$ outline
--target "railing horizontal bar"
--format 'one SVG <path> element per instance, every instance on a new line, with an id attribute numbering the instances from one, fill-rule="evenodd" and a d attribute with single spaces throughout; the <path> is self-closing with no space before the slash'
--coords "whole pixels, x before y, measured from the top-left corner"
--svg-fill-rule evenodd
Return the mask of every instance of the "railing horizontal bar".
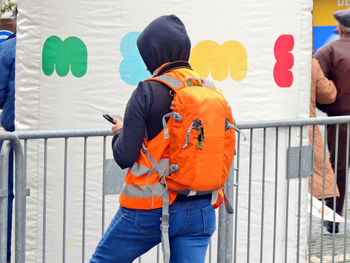
<path id="1" fill-rule="evenodd" d="M 111 129 L 82 129 L 80 130 L 38 130 L 18 131 L 14 132 L 18 137 L 20 139 L 38 139 L 55 138 L 76 137 L 86 137 L 101 136 L 105 136 L 112 135 L 112 133 Z M 1 133 L 0 135 L 0 139 L 4 139 Z"/>
<path id="2" fill-rule="evenodd" d="M 297 119 L 275 120 L 259 121 L 239 122 L 235 125 L 240 129 L 265 128 L 287 127 L 291 126 L 310 125 L 316 125 L 329 124 L 350 123 L 350 116 L 338 116 L 336 117 L 323 117 L 311 118 Z M 17 131 L 13 133 L 18 136 L 19 139 L 38 139 L 53 138 L 76 137 L 105 136 L 112 135 L 111 129 L 108 128 L 104 129 L 91 129 L 69 130 L 39 130 Z M 9 132 L 4 132 L 0 134 L 0 139 L 10 139 L 13 135 Z"/>
<path id="3" fill-rule="evenodd" d="M 289 127 L 305 125 L 312 125 L 331 124 L 350 123 L 350 116 L 339 116 L 335 117 L 322 117 L 312 118 L 296 119 L 276 120 L 260 121 L 238 122 L 237 122 L 236 126 L 240 129 L 264 128 Z"/>

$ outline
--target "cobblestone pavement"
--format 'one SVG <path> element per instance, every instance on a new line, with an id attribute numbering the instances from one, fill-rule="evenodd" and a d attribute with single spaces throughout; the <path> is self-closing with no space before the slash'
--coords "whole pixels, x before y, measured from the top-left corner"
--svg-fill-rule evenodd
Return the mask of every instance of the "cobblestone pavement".
<path id="1" fill-rule="evenodd" d="M 333 240 L 333 234 L 328 232 L 325 227 L 321 225 L 320 219 L 314 217 L 312 222 L 311 253 L 311 263 L 321 262 L 321 250 L 322 252 L 322 262 L 339 262 L 350 262 L 350 207 L 347 211 L 348 219 L 346 226 L 346 233 L 344 233 L 345 223 L 341 223 L 339 227 L 339 233 L 334 235 L 334 243 Z M 350 196 L 348 199 L 348 208 L 350 205 Z M 323 228 L 323 233 L 321 237 L 321 228 Z M 344 246 L 345 248 L 345 261 L 344 258 Z M 334 256 L 332 255 L 334 250 Z M 322 247 L 320 246 L 322 242 Z"/>

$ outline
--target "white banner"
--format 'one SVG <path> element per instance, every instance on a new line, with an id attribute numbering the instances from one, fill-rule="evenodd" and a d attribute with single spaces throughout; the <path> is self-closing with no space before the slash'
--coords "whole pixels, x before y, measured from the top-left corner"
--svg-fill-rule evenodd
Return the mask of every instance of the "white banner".
<path id="1" fill-rule="evenodd" d="M 164 14 L 175 14 L 184 22 L 192 43 L 191 65 L 203 76 L 212 79 L 229 100 L 236 122 L 262 120 L 304 118 L 309 116 L 310 63 L 311 58 L 312 0 L 222 1 L 199 0 L 187 1 L 150 1 L 121 0 L 117 1 L 21 0 L 19 3 L 16 72 L 16 130 L 77 129 L 111 127 L 101 116 L 107 112 L 123 115 L 126 104 L 138 82 L 150 76 L 147 72 L 137 50 L 135 41 L 140 32 L 154 19 Z M 31 190 L 31 195 L 27 200 L 27 262 L 41 262 L 42 251 L 43 149 L 33 142 L 28 147 L 28 186 Z M 81 262 L 82 200 L 82 147 L 74 147 L 75 140 L 69 146 L 68 169 L 66 254 L 67 262 Z M 63 157 L 48 156 L 47 227 L 46 248 L 46 262 L 62 262 L 62 247 Z M 88 157 L 87 199 L 86 238 L 85 261 L 89 259 L 101 235 L 101 192 L 92 187 L 102 184 L 101 172 L 102 168 L 102 141 L 91 140 L 88 147 L 95 150 Z M 106 204 L 106 226 L 117 209 L 117 200 L 114 195 Z M 284 257 L 284 236 L 278 236 L 276 263 Z M 258 231 L 261 211 L 257 211 L 251 219 L 252 232 Z M 245 189 L 249 183 L 244 179 L 240 179 L 242 199 L 247 200 Z M 64 149 L 55 142 L 48 145 L 50 151 L 63 153 Z M 284 174 L 287 159 L 284 152 L 279 160 L 279 168 Z M 266 220 L 265 233 L 272 233 L 274 223 Z M 279 180 L 278 190 L 283 192 L 287 182 L 285 177 Z M 297 200 L 297 189 L 292 183 L 290 200 Z M 289 229 L 295 233 L 297 218 L 291 217 Z M 273 216 L 273 204 L 271 202 L 267 214 L 265 218 Z M 259 255 L 252 253 L 250 262 L 259 262 Z M 238 252 L 238 263 L 240 257 L 245 258 L 247 252 L 243 249 Z M 288 253 L 291 262 L 296 262 L 294 250 Z M 296 236 L 290 235 L 291 247 L 296 246 Z M 274 167 L 274 159 L 267 160 L 266 167 Z M 275 174 L 267 173 L 266 183 L 271 181 Z M 259 203 L 261 195 L 255 195 L 251 201 Z M 278 229 L 284 233 L 285 226 L 279 221 Z M 113 157 L 108 143 L 107 159 Z M 243 166 L 240 175 L 244 178 L 247 171 Z M 247 209 L 247 203 L 241 202 L 242 210 Z M 271 252 L 265 252 L 264 257 L 271 258 Z M 287 138 L 279 143 L 287 145 Z M 251 240 L 252 251 L 255 245 Z M 272 240 L 264 243 L 271 244 Z M 297 210 L 294 206 L 291 211 Z"/>

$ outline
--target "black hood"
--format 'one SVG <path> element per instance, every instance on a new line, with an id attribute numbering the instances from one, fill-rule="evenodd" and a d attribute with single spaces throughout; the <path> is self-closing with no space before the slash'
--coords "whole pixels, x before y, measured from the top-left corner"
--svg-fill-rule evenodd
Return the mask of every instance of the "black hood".
<path id="1" fill-rule="evenodd" d="M 137 45 L 141 56 L 151 74 L 162 65 L 167 62 L 182 61 L 188 61 L 189 59 L 191 47 L 191 43 L 184 25 L 180 19 L 174 15 L 170 15 L 166 16 L 162 16 L 152 21 L 143 31 L 137 39 Z"/>

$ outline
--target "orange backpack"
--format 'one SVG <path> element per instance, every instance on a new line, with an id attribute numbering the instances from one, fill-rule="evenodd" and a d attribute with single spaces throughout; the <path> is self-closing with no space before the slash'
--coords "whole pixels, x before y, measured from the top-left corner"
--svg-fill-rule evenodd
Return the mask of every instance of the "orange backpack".
<path id="1" fill-rule="evenodd" d="M 168 189 L 180 194 L 191 195 L 196 195 L 207 194 L 222 188 L 226 181 L 234 155 L 235 147 L 235 138 L 234 121 L 232 115 L 231 108 L 221 92 L 215 87 L 213 83 L 205 79 L 199 79 L 192 77 L 187 77 L 184 83 L 173 78 L 167 75 L 163 75 L 151 79 L 162 82 L 174 91 L 174 96 L 171 106 L 171 112 L 163 117 L 164 138 L 170 138 L 169 159 L 169 167 L 168 171 L 162 178 Z M 171 118 L 166 122 L 167 117 Z"/>
<path id="2" fill-rule="evenodd" d="M 174 97 L 170 107 L 172 111 L 163 117 L 164 139 L 169 139 L 169 166 L 165 173 L 159 175 L 166 187 L 163 197 L 163 202 L 161 224 L 162 235 L 161 236 L 164 260 L 165 263 L 170 262 L 170 248 L 168 232 L 169 224 L 169 194 L 168 190 L 189 196 L 194 195 L 213 194 L 211 203 L 220 205 L 225 198 L 222 189 L 229 173 L 235 150 L 235 127 L 230 106 L 220 91 L 210 81 L 188 76 L 183 82 L 169 75 L 165 74 L 148 80 L 155 80 L 167 85 L 173 92 Z M 159 172 L 158 165 L 146 148 L 144 149 L 154 166 Z M 228 212 L 233 213 L 232 207 L 225 202 Z M 168 123 L 165 118 L 169 118 Z"/>
<path id="3" fill-rule="evenodd" d="M 158 179 L 162 180 L 168 190 L 189 196 L 194 195 L 212 194 L 212 204 L 218 206 L 225 200 L 225 206 L 229 213 L 233 213 L 232 207 L 224 196 L 222 188 L 227 179 L 235 151 L 235 127 L 230 106 L 220 91 L 208 80 L 187 76 L 184 82 L 165 74 L 151 79 L 167 85 L 173 92 L 174 97 L 170 107 L 172 111 L 163 117 L 164 139 L 169 139 L 169 169 Z M 168 232 L 169 224 L 169 191 L 166 190 L 163 195 L 163 203 L 161 223 L 162 236 L 161 236 L 164 260 L 165 263 L 170 262 L 170 248 Z M 157 168 L 157 164 L 148 152 L 152 163 Z M 168 123 L 165 121 L 169 117 Z"/>

